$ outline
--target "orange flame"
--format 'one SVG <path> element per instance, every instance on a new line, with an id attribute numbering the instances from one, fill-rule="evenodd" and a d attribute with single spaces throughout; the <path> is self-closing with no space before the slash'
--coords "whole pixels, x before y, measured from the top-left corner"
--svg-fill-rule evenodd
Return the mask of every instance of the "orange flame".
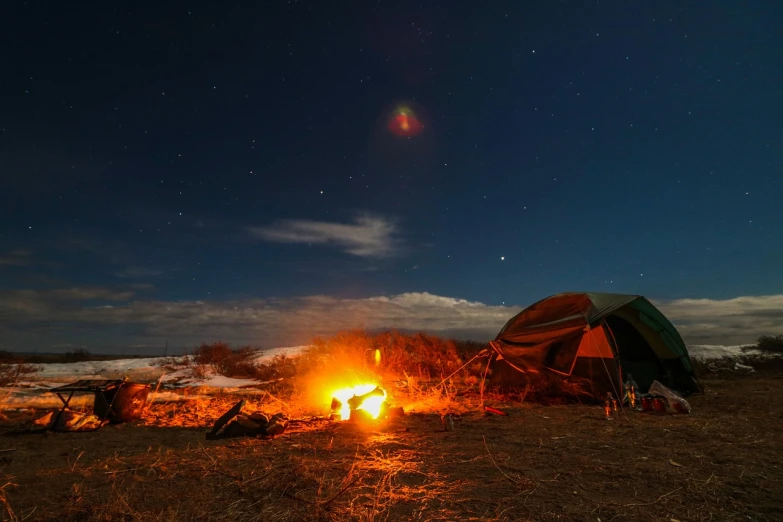
<path id="1" fill-rule="evenodd" d="M 340 409 L 339 411 L 341 420 L 346 420 L 350 419 L 351 409 L 348 401 L 355 396 L 360 396 L 368 393 L 376 389 L 378 385 L 372 384 L 364 384 L 347 388 L 343 388 L 335 391 L 332 396 L 340 402 Z M 381 412 L 383 403 L 386 401 L 386 391 L 380 388 L 384 395 L 373 395 L 365 399 L 356 409 L 366 411 L 371 415 L 373 419 L 377 419 Z"/>

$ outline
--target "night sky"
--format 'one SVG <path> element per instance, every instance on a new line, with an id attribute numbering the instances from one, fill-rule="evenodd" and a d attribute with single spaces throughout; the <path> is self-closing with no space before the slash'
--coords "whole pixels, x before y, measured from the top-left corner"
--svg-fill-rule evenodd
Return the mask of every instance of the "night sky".
<path id="1" fill-rule="evenodd" d="M 82 347 L 95 351 L 154 352 L 167 341 L 175 348 L 219 339 L 268 347 L 306 342 L 313 335 L 350 327 L 396 327 L 487 340 L 521 307 L 563 290 L 641 293 L 661 305 L 690 342 L 728 344 L 779 332 L 783 305 L 783 2 L 650 2 L 406 2 L 402 1 L 304 2 L 71 2 L 6 0 L 0 14 L 0 349 L 56 351 Z"/>

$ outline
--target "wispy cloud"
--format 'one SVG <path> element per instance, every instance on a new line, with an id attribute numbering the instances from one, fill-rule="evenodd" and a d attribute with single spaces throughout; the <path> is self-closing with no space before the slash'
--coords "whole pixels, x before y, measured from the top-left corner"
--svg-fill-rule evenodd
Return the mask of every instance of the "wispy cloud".
<path id="1" fill-rule="evenodd" d="M 67 343 L 99 350 L 136 345 L 163 346 L 165 340 L 172 346 L 188 347 L 203 342 L 217 340 L 273 347 L 307 343 L 315 336 L 327 336 L 340 330 L 359 328 L 373 330 L 392 328 L 466 339 L 490 340 L 521 307 L 497 306 L 426 293 L 404 293 L 398 295 L 348 299 L 320 295 L 297 298 L 217 301 L 172 301 L 137 299 L 131 291 L 143 292 L 145 288 L 132 290 L 95 287 L 74 287 L 48 291 L 28 290 L 0 291 L 0 330 L 4 349 L 23 349 Z M 688 344 L 734 345 L 753 342 L 758 336 L 783 334 L 783 294 L 722 300 L 686 299 L 654 303 L 676 324 Z"/>
<path id="2" fill-rule="evenodd" d="M 400 245 L 400 241 L 396 236 L 398 231 L 396 225 L 391 221 L 383 217 L 371 215 L 362 215 L 355 218 L 352 224 L 305 220 L 283 220 L 269 226 L 255 227 L 248 228 L 248 232 L 254 237 L 267 241 L 289 243 L 326 244 L 333 244 L 345 252 L 359 257 L 386 257 L 394 254 Z"/>
<path id="3" fill-rule="evenodd" d="M 57 343 L 116 345 L 148 344 L 167 339 L 174 345 L 185 346 L 220 339 L 236 343 L 247 343 L 275 346 L 307 343 L 315 336 L 329 335 L 343 329 L 363 328 L 372 330 L 391 328 L 415 331 L 425 331 L 441 335 L 482 340 L 490 340 L 517 308 L 485 304 L 424 293 L 409 293 L 388 297 L 383 296 L 360 299 L 343 299 L 325 296 L 314 296 L 292 299 L 256 299 L 225 301 L 142 301 L 120 302 L 108 299 L 98 302 L 53 300 L 50 294 L 17 291 L 0 293 L 0 325 L 6 323 L 6 342 L 15 344 L 36 342 L 50 346 Z M 47 338 L 35 341 L 35 336 Z M 30 349 L 21 345 L 17 349 Z"/>
<path id="4" fill-rule="evenodd" d="M 32 255 L 31 251 L 24 249 L 18 249 L 8 252 L 6 255 L 0 256 L 0 267 L 17 266 L 26 266 L 30 264 L 32 260 L 31 255 Z"/>
<path id="5" fill-rule="evenodd" d="M 776 335 L 783 334 L 783 294 L 762 296 L 745 296 L 722 300 L 704 299 L 684 299 L 655 302 L 656 306 L 675 324 L 686 342 L 694 344 L 715 344 L 728 345 L 754 342 L 760 335 Z"/>
<path id="6" fill-rule="evenodd" d="M 82 308 L 84 302 L 115 302 L 128 301 L 134 297 L 134 292 L 129 290 L 116 290 L 111 288 L 94 286 L 92 287 L 71 287 L 46 290 L 23 289 L 15 290 L 8 290 L 0 292 L 0 326 L 13 327 L 10 323 L 20 322 L 37 323 L 46 322 L 47 318 L 53 321 L 70 320 L 64 312 Z"/>

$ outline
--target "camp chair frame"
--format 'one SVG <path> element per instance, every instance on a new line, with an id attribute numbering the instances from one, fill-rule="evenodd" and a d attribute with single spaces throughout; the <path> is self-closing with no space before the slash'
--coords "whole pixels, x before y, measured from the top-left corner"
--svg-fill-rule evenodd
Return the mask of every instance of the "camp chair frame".
<path id="1" fill-rule="evenodd" d="M 51 389 L 50 391 L 56 395 L 63 404 L 56 416 L 52 425 L 51 430 L 56 431 L 59 420 L 67 408 L 75 393 L 94 393 L 96 400 L 103 400 L 108 407 L 100 420 L 100 424 L 97 428 L 87 429 L 78 431 L 96 431 L 101 428 L 111 413 L 114 402 L 118 394 L 114 393 L 110 402 L 106 398 L 106 392 L 118 389 L 125 383 L 126 379 L 103 380 L 85 379 Z M 67 398 L 62 395 L 68 393 Z"/>

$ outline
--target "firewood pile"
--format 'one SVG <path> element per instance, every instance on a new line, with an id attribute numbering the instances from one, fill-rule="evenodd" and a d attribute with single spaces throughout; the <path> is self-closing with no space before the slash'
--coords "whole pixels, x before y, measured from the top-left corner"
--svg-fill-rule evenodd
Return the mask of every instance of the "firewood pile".
<path id="1" fill-rule="evenodd" d="M 246 404 L 246 400 L 241 400 L 231 408 L 216 421 L 212 430 L 205 435 L 208 440 L 236 437 L 272 437 L 284 433 L 288 427 L 289 423 L 288 419 L 282 412 L 269 416 L 260 411 L 247 414 L 241 412 Z"/>

